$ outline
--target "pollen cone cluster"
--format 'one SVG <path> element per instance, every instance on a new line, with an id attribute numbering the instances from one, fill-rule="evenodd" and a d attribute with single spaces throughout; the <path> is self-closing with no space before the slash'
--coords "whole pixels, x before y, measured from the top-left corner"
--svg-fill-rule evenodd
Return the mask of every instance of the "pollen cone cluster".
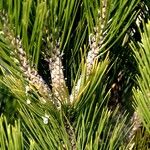
<path id="1" fill-rule="evenodd" d="M 51 91 L 47 84 L 45 82 L 42 78 L 38 73 L 36 69 L 34 67 L 30 67 L 30 65 L 25 52 L 22 47 L 21 41 L 17 39 L 18 40 L 14 39 L 15 40 L 11 42 L 16 42 L 17 51 L 19 59 L 21 65 L 20 69 L 21 67 L 22 72 L 23 72 L 25 77 L 28 79 L 29 83 L 37 89 L 40 95 L 45 97 L 47 98 L 51 98 Z"/>
<path id="2" fill-rule="evenodd" d="M 98 14 L 99 16 L 98 21 L 95 28 L 94 27 L 93 34 L 92 32 L 89 36 L 89 47 L 90 47 L 89 51 L 87 55 L 86 62 L 86 77 L 88 78 L 92 71 L 93 65 L 98 56 L 100 50 L 103 44 L 104 36 L 104 30 L 106 19 L 107 0 L 103 1 L 102 0 L 101 6 L 102 4 L 100 11 L 99 9 Z M 70 96 L 70 101 L 71 103 L 76 99 L 79 92 L 81 82 L 82 74 L 81 76 L 77 82 L 77 83 L 72 91 L 72 94 Z"/>
<path id="3" fill-rule="evenodd" d="M 66 97 L 66 85 L 64 76 L 63 72 L 63 68 L 60 52 L 59 48 L 59 44 L 58 41 L 52 50 L 51 58 L 49 60 L 49 68 L 51 72 L 51 73 L 52 89 L 54 97 L 58 100 L 60 101 L 65 99 Z"/>

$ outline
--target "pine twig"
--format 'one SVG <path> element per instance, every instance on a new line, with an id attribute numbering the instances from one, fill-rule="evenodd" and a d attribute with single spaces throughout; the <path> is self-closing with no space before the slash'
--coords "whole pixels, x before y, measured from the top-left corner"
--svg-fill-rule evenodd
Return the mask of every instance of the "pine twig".
<path id="1" fill-rule="evenodd" d="M 76 146 L 76 141 L 74 133 L 74 129 L 73 128 L 69 123 L 67 119 L 64 120 L 64 125 L 66 130 L 69 137 L 69 140 L 71 144 L 71 150 L 76 150 L 77 149 Z"/>

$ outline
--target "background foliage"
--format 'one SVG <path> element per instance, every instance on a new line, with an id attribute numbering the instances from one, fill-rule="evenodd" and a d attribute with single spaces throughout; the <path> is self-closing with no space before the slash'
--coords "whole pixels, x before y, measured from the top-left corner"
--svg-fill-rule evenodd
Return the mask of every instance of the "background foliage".
<path id="1" fill-rule="evenodd" d="M 150 143 L 150 88 L 149 84 L 150 80 L 150 24 L 150 2 L 147 0 L 97 0 L 93 1 L 89 0 L 33 0 L 1 0 L 0 3 L 0 115 L 0 149 L 13 149 L 17 150 L 24 149 L 81 149 L 93 150 L 138 149 L 148 150 Z"/>

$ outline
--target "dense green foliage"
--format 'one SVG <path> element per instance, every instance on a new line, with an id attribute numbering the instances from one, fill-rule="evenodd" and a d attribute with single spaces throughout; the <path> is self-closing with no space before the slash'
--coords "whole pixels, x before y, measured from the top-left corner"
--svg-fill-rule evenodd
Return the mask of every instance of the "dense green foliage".
<path id="1" fill-rule="evenodd" d="M 1 0 L 0 3 L 0 116 L 0 149 L 20 150 L 23 149 L 53 150 L 57 149 L 80 150 L 123 150 L 130 149 L 148 150 L 150 143 L 150 38 L 150 4 L 149 0 Z"/>

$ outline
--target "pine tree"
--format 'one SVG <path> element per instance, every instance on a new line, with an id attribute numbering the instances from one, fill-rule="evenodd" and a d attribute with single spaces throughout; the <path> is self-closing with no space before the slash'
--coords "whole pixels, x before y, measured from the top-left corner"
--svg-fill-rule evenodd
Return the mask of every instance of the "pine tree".
<path id="1" fill-rule="evenodd" d="M 150 142 L 150 90 L 149 81 L 150 69 L 149 64 L 150 60 L 149 56 L 150 52 L 150 4 L 148 0 L 62 0 L 1 0 L 0 3 L 0 114 L 0 145 L 1 149 L 10 149 L 14 150 L 29 149 L 49 150 L 50 149 L 87 150 L 148 149 Z"/>

